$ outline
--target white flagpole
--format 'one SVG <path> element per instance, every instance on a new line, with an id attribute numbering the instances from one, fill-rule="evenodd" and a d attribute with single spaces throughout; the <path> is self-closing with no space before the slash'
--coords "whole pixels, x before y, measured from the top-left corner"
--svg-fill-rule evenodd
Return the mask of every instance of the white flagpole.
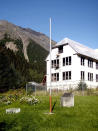
<path id="1" fill-rule="evenodd" d="M 50 114 L 52 111 L 52 104 L 51 91 L 51 17 L 50 20 L 50 94 L 49 98 L 50 106 Z"/>

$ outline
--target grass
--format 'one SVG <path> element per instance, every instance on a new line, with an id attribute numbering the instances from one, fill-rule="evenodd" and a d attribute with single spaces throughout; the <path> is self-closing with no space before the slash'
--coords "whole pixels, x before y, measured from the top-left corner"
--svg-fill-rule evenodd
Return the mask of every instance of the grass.
<path id="1" fill-rule="evenodd" d="M 38 104 L 34 105 L 25 104 L 21 104 L 18 100 L 14 102 L 10 105 L 0 105 L 0 131 L 98 131 L 98 96 L 94 95 L 88 96 L 75 96 L 75 106 L 70 108 L 61 107 L 60 104 L 60 100 L 61 94 L 59 95 L 53 95 L 52 98 L 52 105 L 57 99 L 57 102 L 54 109 L 54 113 L 53 115 L 45 114 L 45 113 L 49 112 L 49 97 L 48 95 L 44 95 L 36 96 L 40 101 Z M 7 108 L 11 108 L 14 107 L 19 107 L 21 108 L 21 112 L 17 114 L 6 114 L 5 111 Z"/>

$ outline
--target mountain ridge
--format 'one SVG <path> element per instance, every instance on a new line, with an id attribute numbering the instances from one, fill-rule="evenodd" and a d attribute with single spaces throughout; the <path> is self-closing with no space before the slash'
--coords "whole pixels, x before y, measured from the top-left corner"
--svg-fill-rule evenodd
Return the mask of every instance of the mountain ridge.
<path id="1" fill-rule="evenodd" d="M 15 89 L 23 87 L 25 88 L 26 83 L 30 81 L 34 81 L 40 83 L 41 83 L 43 78 L 46 73 L 46 64 L 45 60 L 49 52 L 49 38 L 45 35 L 43 33 L 37 32 L 33 30 L 27 28 L 23 28 L 10 23 L 6 21 L 0 21 L 0 92 L 4 92 L 10 89 Z M 52 41 L 53 46 L 56 43 Z"/>
<path id="2" fill-rule="evenodd" d="M 4 20 L 0 20 L 0 40 L 4 38 L 4 34 L 9 34 L 12 39 L 21 39 L 23 44 L 23 51 L 25 58 L 25 59 L 29 61 L 28 55 L 27 52 L 27 48 L 31 40 L 37 42 L 35 43 L 39 45 L 47 51 L 49 51 L 49 37 L 44 34 L 40 32 L 35 31 L 29 28 L 24 28 L 16 25 Z M 56 43 L 56 42 L 52 40 L 52 45 L 55 45 Z"/>

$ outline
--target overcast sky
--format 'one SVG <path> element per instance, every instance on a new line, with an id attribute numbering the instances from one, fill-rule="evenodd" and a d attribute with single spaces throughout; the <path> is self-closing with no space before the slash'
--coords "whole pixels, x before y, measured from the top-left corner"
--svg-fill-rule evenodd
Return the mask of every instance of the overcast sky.
<path id="1" fill-rule="evenodd" d="M 66 37 L 81 43 L 92 48 L 98 48 L 98 0 L 0 0 L 0 19 L 2 20 L 6 20 L 15 24 L 23 27 L 30 28 L 39 32 L 41 32 L 49 36 L 49 19 L 51 16 L 52 20 L 52 39 L 58 42 Z"/>

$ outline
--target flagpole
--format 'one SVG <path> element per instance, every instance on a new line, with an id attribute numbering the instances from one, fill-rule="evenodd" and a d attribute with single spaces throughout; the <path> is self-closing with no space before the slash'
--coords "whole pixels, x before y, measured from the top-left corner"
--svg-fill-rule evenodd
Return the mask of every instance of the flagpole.
<path id="1" fill-rule="evenodd" d="M 51 90 L 51 17 L 50 20 L 50 94 L 49 98 L 50 108 L 50 113 L 52 113 L 52 103 Z"/>

